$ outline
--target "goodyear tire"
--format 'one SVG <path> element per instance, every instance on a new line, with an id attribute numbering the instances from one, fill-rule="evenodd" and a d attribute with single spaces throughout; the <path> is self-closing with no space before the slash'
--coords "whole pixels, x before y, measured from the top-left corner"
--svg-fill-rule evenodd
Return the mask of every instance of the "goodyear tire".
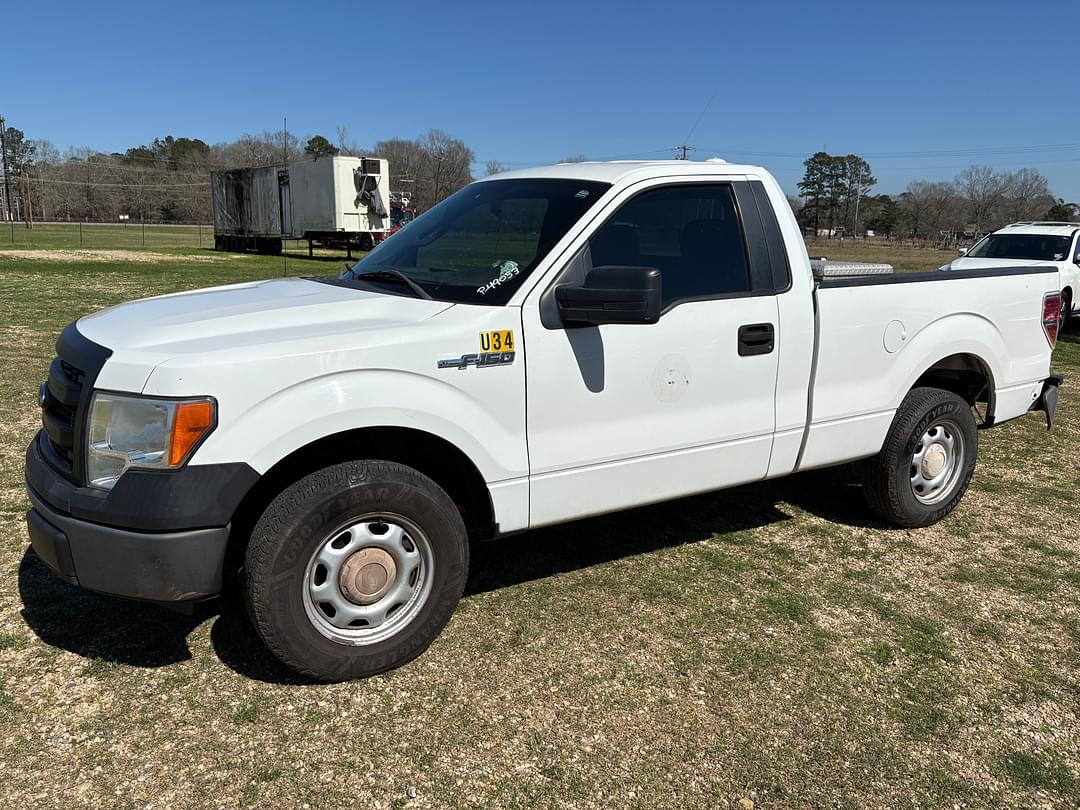
<path id="1" fill-rule="evenodd" d="M 867 463 L 863 490 L 869 508 L 885 520 L 902 527 L 924 527 L 940 521 L 957 507 L 969 485 L 974 473 L 978 448 L 978 432 L 970 406 L 956 394 L 936 388 L 915 388 L 906 396 L 897 411 L 881 451 Z"/>
<path id="2" fill-rule="evenodd" d="M 264 512 L 252 533 L 245 560 L 245 592 L 248 611 L 257 632 L 273 654 L 295 671 L 319 680 L 336 681 L 369 676 L 401 666 L 422 653 L 445 627 L 462 594 L 468 570 L 468 545 L 465 527 L 454 503 L 435 482 L 409 467 L 387 461 L 359 461 L 334 465 L 305 476 L 279 494 Z"/>

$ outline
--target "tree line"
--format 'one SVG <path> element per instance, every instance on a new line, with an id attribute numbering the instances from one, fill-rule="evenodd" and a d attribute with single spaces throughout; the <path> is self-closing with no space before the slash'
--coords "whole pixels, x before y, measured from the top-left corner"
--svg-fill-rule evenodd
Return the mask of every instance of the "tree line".
<path id="1" fill-rule="evenodd" d="M 805 175 L 798 185 L 800 197 L 789 198 L 800 224 L 807 232 L 818 235 L 862 234 L 870 230 L 881 236 L 948 242 L 966 236 L 970 238 L 999 228 L 1011 222 L 1030 220 L 1080 221 L 1080 205 L 1055 198 L 1051 193 L 1047 179 L 1034 168 L 1022 168 L 1016 171 L 997 171 L 987 166 L 972 166 L 964 169 L 951 181 L 935 182 L 914 179 L 900 195 L 870 194 L 876 182 L 868 162 L 858 155 L 835 156 L 823 151 L 814 154 L 804 162 Z"/>
<path id="2" fill-rule="evenodd" d="M 347 130 L 340 126 L 333 141 L 320 133 L 304 138 L 282 131 L 243 135 L 234 141 L 211 145 L 197 138 L 167 136 L 120 152 L 109 153 L 89 148 L 72 148 L 62 153 L 48 140 L 28 138 L 21 129 L 8 127 L 4 144 L 9 176 L 7 191 L 13 218 L 23 220 L 29 202 L 35 220 L 116 222 L 124 215 L 132 221 L 163 222 L 210 222 L 212 217 L 209 175 L 210 171 L 279 164 L 283 162 L 336 155 L 378 157 L 389 159 L 392 190 L 406 192 L 418 210 L 425 210 L 473 180 L 470 169 L 475 156 L 465 143 L 436 128 L 414 139 L 388 139 L 364 148 L 351 139 Z"/>

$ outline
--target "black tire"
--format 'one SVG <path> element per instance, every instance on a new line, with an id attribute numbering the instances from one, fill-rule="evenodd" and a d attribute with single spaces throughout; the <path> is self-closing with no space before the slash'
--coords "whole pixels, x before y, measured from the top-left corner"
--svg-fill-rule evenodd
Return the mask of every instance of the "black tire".
<path id="1" fill-rule="evenodd" d="M 881 451 L 867 462 L 863 490 L 868 505 L 873 512 L 895 525 L 910 528 L 928 526 L 941 520 L 954 510 L 967 490 L 975 470 L 978 448 L 978 431 L 970 405 L 956 394 L 936 388 L 916 388 L 909 392 L 897 410 Z M 946 476 L 940 490 L 926 490 L 922 495 L 916 494 L 915 471 L 922 471 L 921 466 L 913 464 L 915 453 L 926 445 L 923 441 L 928 431 L 944 430 L 950 442 L 958 443 L 955 466 Z"/>
<path id="2" fill-rule="evenodd" d="M 369 233 L 361 233 L 359 240 L 359 250 L 364 251 L 371 251 L 374 247 L 374 241 L 373 236 Z"/>
<path id="3" fill-rule="evenodd" d="M 1067 325 L 1072 312 L 1072 302 L 1070 292 L 1066 290 L 1062 292 L 1061 301 L 1061 310 L 1059 330 L 1064 331 Z"/>
<path id="4" fill-rule="evenodd" d="M 257 632 L 273 654 L 293 670 L 318 680 L 337 681 L 370 676 L 401 666 L 422 653 L 445 627 L 461 596 L 468 572 L 468 545 L 465 527 L 454 503 L 435 482 L 410 467 L 386 461 L 358 461 L 334 465 L 305 476 L 278 495 L 262 515 L 252 533 L 245 560 L 245 592 L 248 611 Z M 353 519 L 374 519 L 372 515 L 401 516 L 422 531 L 432 558 L 430 591 L 416 613 L 388 638 L 356 646 L 328 638 L 309 614 L 309 560 Z"/>

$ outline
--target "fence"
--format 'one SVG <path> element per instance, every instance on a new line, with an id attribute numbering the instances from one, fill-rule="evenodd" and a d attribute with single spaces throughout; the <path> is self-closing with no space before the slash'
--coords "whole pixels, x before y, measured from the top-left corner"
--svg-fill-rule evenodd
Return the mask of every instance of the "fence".
<path id="1" fill-rule="evenodd" d="M 0 223 L 0 247 L 61 248 L 212 248 L 214 244 L 213 226 L 204 224 L 187 224 L 183 225 L 152 223 L 62 223 L 52 222 L 36 223 L 29 229 L 21 222 Z"/>

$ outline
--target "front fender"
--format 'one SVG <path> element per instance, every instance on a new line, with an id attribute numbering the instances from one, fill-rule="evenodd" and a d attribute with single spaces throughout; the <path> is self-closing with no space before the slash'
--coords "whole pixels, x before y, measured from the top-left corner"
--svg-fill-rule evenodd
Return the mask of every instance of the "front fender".
<path id="1" fill-rule="evenodd" d="M 508 391 L 506 397 L 491 397 L 489 405 L 482 397 L 454 384 L 453 371 L 443 380 L 408 371 L 383 369 L 336 371 L 289 386 L 233 414 L 223 401 L 219 427 L 200 448 L 191 462 L 198 464 L 214 463 L 222 459 L 243 459 L 261 474 L 289 454 L 319 439 L 349 430 L 366 427 L 400 427 L 421 430 L 447 440 L 468 456 L 489 484 L 527 475 L 523 404 L 519 409 L 512 405 L 518 398 Z M 502 370 L 494 369 L 472 374 L 498 375 Z"/>

